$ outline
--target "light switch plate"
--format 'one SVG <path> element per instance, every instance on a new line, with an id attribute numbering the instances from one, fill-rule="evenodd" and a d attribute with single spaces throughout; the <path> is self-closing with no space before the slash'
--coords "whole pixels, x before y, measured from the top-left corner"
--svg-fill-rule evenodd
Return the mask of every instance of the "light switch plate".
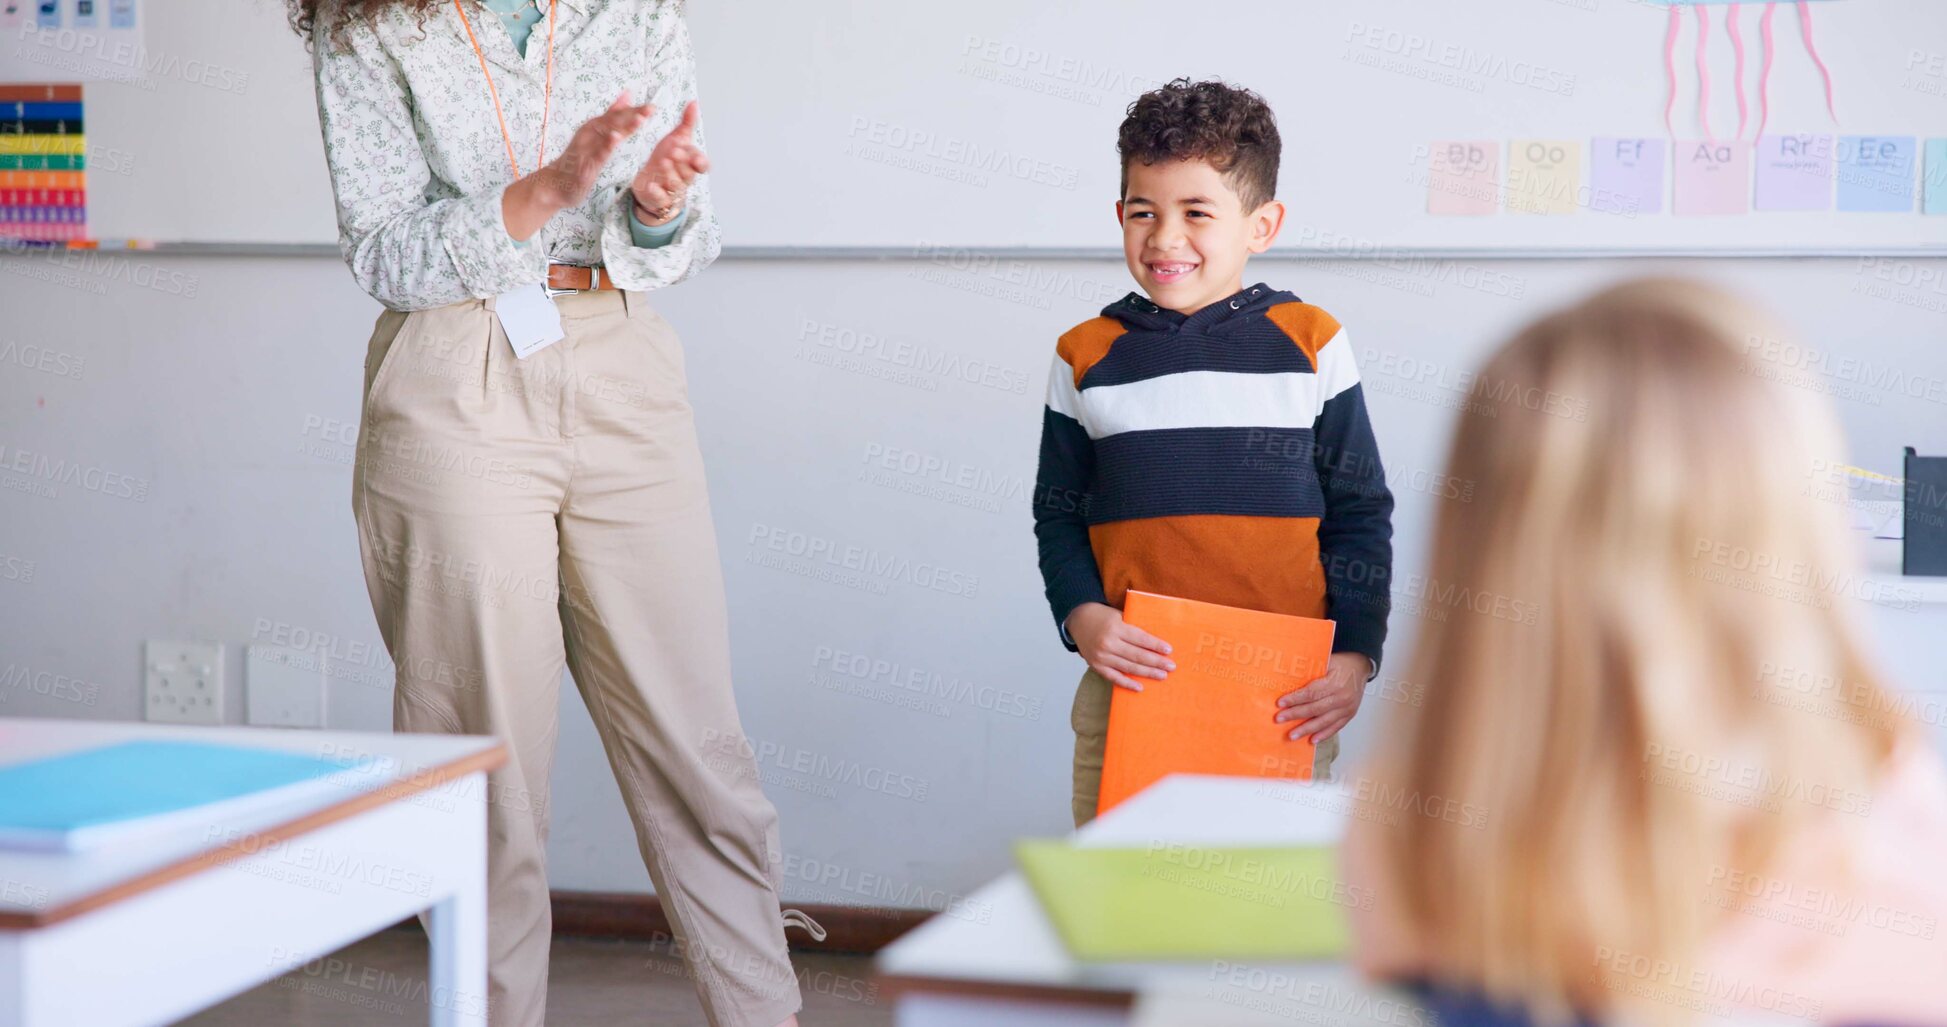
<path id="1" fill-rule="evenodd" d="M 145 719 L 154 722 L 203 724 L 223 724 L 224 697 L 221 644 L 150 640 L 145 643 Z"/>
<path id="2" fill-rule="evenodd" d="M 246 720 L 251 725 L 320 728 L 324 725 L 325 678 L 321 659 L 314 654 L 299 650 L 269 646 L 251 645 L 245 649 Z"/>

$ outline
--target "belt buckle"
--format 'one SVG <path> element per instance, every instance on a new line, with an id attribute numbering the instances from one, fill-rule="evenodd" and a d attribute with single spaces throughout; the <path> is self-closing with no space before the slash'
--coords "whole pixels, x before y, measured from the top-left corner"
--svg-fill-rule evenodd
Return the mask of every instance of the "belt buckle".
<path id="1" fill-rule="evenodd" d="M 551 286 L 544 277 L 542 284 L 546 295 L 551 299 L 560 295 L 577 293 L 590 290 L 586 289 L 566 288 L 556 288 Z M 592 287 L 597 284 L 598 273 L 591 270 L 590 278 Z M 580 268 L 580 265 L 571 265 L 563 264 L 554 266 L 567 266 Z"/>

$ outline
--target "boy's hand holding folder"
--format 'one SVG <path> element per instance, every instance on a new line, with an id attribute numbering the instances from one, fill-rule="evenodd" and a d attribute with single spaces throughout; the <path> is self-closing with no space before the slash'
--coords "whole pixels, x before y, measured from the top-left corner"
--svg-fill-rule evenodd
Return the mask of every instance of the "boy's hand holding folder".
<path id="1" fill-rule="evenodd" d="M 1341 716 L 1344 689 L 1350 687 L 1356 702 L 1362 670 L 1347 660 L 1328 672 L 1335 626 L 1332 621 L 1242 609 L 1129 590 L 1120 622 L 1168 646 L 1173 639 L 1182 669 L 1151 674 L 1163 683 L 1148 690 L 1127 686 L 1115 690 L 1111 703 L 1098 809 L 1104 811 L 1172 772 L 1310 779 L 1316 728 L 1293 730 L 1288 723 L 1298 716 Z M 1117 646 L 1131 646 L 1128 635 L 1109 635 Z M 1304 690 L 1316 684 L 1322 689 L 1317 702 Z"/>
<path id="2" fill-rule="evenodd" d="M 1071 612 L 1065 626 L 1089 667 L 1118 687 L 1140 692 L 1144 689 L 1138 678 L 1164 679 L 1177 665 L 1170 659 L 1171 647 L 1166 641 L 1126 621 L 1122 611 L 1102 603 L 1084 603 Z"/>
<path id="3" fill-rule="evenodd" d="M 1314 744 L 1322 743 L 1337 734 L 1358 712 L 1363 697 L 1365 684 L 1373 674 L 1372 660 L 1360 653 L 1340 652 L 1330 655 L 1324 675 L 1303 688 L 1281 697 L 1277 704 L 1282 708 L 1275 718 L 1280 722 L 1297 722 L 1290 735 L 1294 739 L 1309 736 Z"/>

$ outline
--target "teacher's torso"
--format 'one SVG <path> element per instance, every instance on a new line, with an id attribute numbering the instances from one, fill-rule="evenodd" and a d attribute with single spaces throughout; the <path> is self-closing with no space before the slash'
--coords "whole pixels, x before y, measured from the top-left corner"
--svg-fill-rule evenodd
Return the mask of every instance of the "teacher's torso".
<path id="1" fill-rule="evenodd" d="M 634 247 L 626 225 L 628 204 L 616 200 L 659 139 L 679 121 L 684 104 L 695 96 L 695 62 L 680 0 L 536 0 L 544 17 L 532 27 L 523 55 L 493 12 L 472 0 L 464 0 L 466 24 L 450 0 L 420 12 L 393 6 L 349 31 L 350 51 L 320 79 L 319 101 L 339 214 L 341 242 L 348 258 L 391 218 L 445 199 L 491 197 L 517 177 L 536 170 L 546 106 L 546 160 L 555 160 L 583 122 L 607 109 L 620 93 L 657 105 L 651 121 L 618 148 L 586 200 L 555 215 L 523 249 L 540 275 L 543 262 L 606 265 L 625 288 L 646 289 L 672 283 L 708 263 L 718 247 L 718 230 L 703 179 L 690 190 L 688 219 L 678 244 L 662 252 Z M 385 282 L 360 282 L 390 306 L 409 309 L 490 293 L 464 281 L 470 254 L 505 254 L 496 217 L 455 218 L 440 232 L 446 253 L 458 267 L 457 277 L 437 259 L 394 261 L 382 271 Z M 314 46 L 331 46 L 320 24 Z"/>

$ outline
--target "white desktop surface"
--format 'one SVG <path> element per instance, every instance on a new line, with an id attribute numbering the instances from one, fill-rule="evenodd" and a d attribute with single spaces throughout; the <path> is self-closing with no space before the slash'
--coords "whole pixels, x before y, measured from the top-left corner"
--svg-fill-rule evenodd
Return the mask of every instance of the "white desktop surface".
<path id="1" fill-rule="evenodd" d="M 457 762 L 494 748 L 496 741 L 466 736 L 396 735 L 262 728 L 168 726 L 139 723 L 0 718 L 0 766 L 126 741 L 171 740 L 254 746 L 315 755 L 369 752 L 374 759 L 373 773 L 360 778 L 356 792 L 314 796 L 297 803 L 143 842 L 142 846 L 60 854 L 0 850 L 0 879 L 11 887 L 0 888 L 0 928 L 25 916 L 40 922 L 57 919 L 66 908 L 145 875 L 217 850 L 234 833 L 255 834 L 329 807 L 364 792 L 409 779 L 413 773 Z"/>
<path id="2" fill-rule="evenodd" d="M 177 740 L 260 746 L 317 755 L 363 756 L 372 760 L 370 775 L 337 794 L 310 794 L 285 806 L 195 826 L 140 843 L 79 853 L 0 852 L 0 1027 L 164 1024 L 179 1019 L 417 913 L 425 913 L 432 942 L 429 978 L 433 1024 L 485 1024 L 485 773 L 505 760 L 504 748 L 493 738 L 0 718 L 0 765 L 131 740 Z"/>

